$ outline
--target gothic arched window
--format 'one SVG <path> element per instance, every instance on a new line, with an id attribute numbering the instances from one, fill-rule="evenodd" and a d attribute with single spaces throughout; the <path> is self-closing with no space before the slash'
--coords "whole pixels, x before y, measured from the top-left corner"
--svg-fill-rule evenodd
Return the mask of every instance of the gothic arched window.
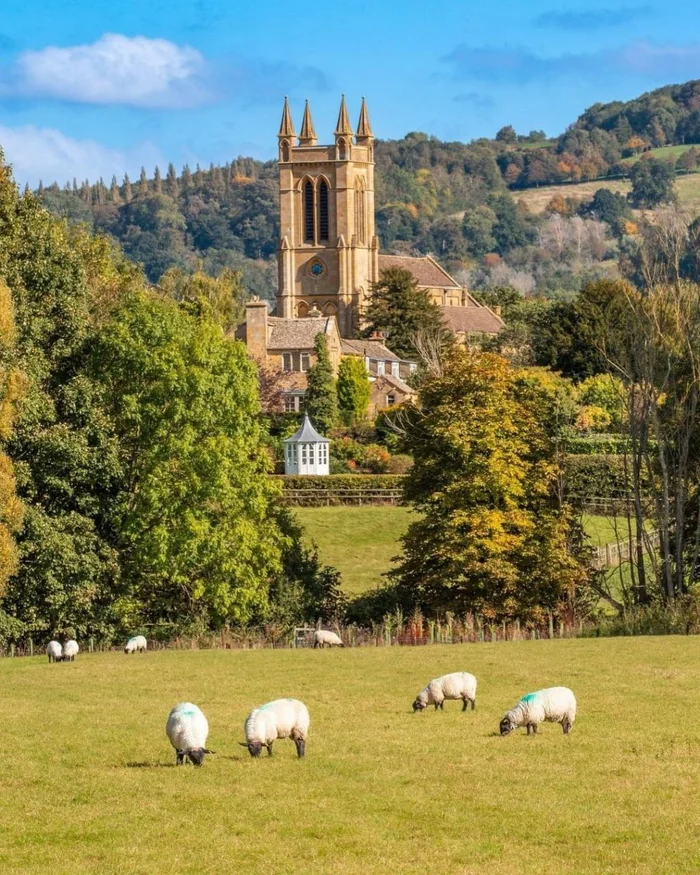
<path id="1" fill-rule="evenodd" d="M 318 205 L 319 217 L 318 221 L 319 235 L 319 240 L 326 243 L 329 239 L 329 194 L 328 185 L 325 180 L 321 180 L 318 189 Z"/>
<path id="2" fill-rule="evenodd" d="M 303 214 L 304 242 L 313 244 L 315 242 L 314 237 L 314 190 L 312 182 L 308 180 L 304 183 L 303 190 Z"/>
<path id="3" fill-rule="evenodd" d="M 355 192 L 355 233 L 357 238 L 357 242 L 361 244 L 365 244 L 366 232 L 365 199 L 364 183 L 362 179 L 356 181 Z"/>

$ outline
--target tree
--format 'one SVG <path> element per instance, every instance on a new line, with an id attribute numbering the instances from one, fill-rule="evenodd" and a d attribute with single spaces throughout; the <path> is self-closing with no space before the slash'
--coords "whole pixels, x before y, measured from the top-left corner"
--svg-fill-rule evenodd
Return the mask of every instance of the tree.
<path id="1" fill-rule="evenodd" d="M 630 172 L 630 177 L 632 184 L 632 190 L 629 196 L 631 204 L 638 208 L 645 208 L 652 209 L 663 203 L 668 203 L 675 200 L 674 184 L 675 180 L 675 171 L 669 164 L 651 158 L 647 160 L 640 160 L 633 166 Z"/>
<path id="2" fill-rule="evenodd" d="M 242 345 L 225 339 L 221 328 L 207 316 L 193 317 L 173 303 L 138 291 L 126 297 L 99 337 L 93 363 L 118 437 L 123 475 L 110 520 L 118 538 L 122 576 L 121 594 L 113 609 L 119 618 L 134 623 L 169 621 L 178 625 L 198 619 L 208 627 L 245 622 L 267 606 L 270 581 L 281 569 L 281 539 L 271 507 L 278 491 L 267 476 L 268 458 L 264 450 L 255 369 Z"/>
<path id="3" fill-rule="evenodd" d="M 496 140 L 508 144 L 514 144 L 517 139 L 517 135 L 513 126 L 508 125 L 501 128 L 496 134 Z"/>
<path id="4" fill-rule="evenodd" d="M 629 204 L 621 193 L 611 191 L 607 189 L 598 189 L 594 194 L 592 200 L 580 208 L 579 215 L 590 216 L 608 224 L 616 235 L 620 236 L 624 231 L 625 220 L 630 216 Z"/>
<path id="5" fill-rule="evenodd" d="M 160 196 L 163 192 L 162 179 L 160 170 L 157 164 L 154 171 L 153 184 L 153 193 Z"/>
<path id="6" fill-rule="evenodd" d="M 226 331 L 239 325 L 245 320 L 245 310 L 246 290 L 243 286 L 240 272 L 226 268 L 221 271 L 217 277 L 210 276 L 200 269 L 193 272 L 187 272 L 180 268 L 171 268 L 160 278 L 159 287 L 161 291 L 174 300 L 182 303 L 195 312 L 204 304 L 213 317 Z"/>
<path id="7" fill-rule="evenodd" d="M 370 397 L 370 385 L 367 371 L 363 358 L 356 356 L 346 356 L 341 359 L 338 375 L 337 386 L 338 406 L 348 426 L 363 421 L 367 416 Z"/>
<path id="8" fill-rule="evenodd" d="M 426 289 L 419 289 L 416 280 L 410 272 L 401 268 L 390 268 L 381 272 L 378 282 L 374 284 L 366 317 L 366 327 L 361 336 L 368 338 L 377 331 L 383 334 L 389 347 L 395 354 L 404 359 L 415 359 L 417 355 L 416 340 L 419 336 L 435 337 L 441 340 L 447 337 L 440 308 L 431 301 Z"/>
<path id="9" fill-rule="evenodd" d="M 321 331 L 315 336 L 314 346 L 317 360 L 307 373 L 308 386 L 304 401 L 306 410 L 314 425 L 321 434 L 327 435 L 337 422 L 338 416 L 338 402 L 336 388 L 336 384 L 325 335 Z"/>
<path id="10" fill-rule="evenodd" d="M 167 195 L 175 199 L 179 196 L 179 184 L 177 174 L 173 164 L 171 162 L 168 166 L 165 187 L 165 191 Z"/>
<path id="11" fill-rule="evenodd" d="M 4 594 L 8 580 L 18 569 L 18 554 L 13 535 L 19 528 L 23 515 L 23 506 L 17 495 L 14 467 L 10 459 L 2 450 L 3 445 L 11 435 L 16 404 L 22 395 L 23 387 L 23 379 L 15 365 L 15 339 L 16 335 L 13 309 L 10 291 L 0 279 L 0 599 Z"/>
<path id="12" fill-rule="evenodd" d="M 555 423 L 549 398 L 529 376 L 522 378 L 499 356 L 456 348 L 446 357 L 442 372 L 429 376 L 421 387 L 418 406 L 407 418 L 405 442 L 415 461 L 407 477 L 404 496 L 422 516 L 411 524 L 403 540 L 403 555 L 392 575 L 406 604 L 418 605 L 429 615 L 450 611 L 462 614 L 471 611 L 495 620 L 518 618 L 540 623 L 547 612 L 563 612 L 573 606 L 589 580 L 586 564 L 571 548 L 577 530 L 568 513 L 557 506 L 557 470 L 554 434 L 547 431 L 547 423 Z"/>
<path id="13" fill-rule="evenodd" d="M 475 259 L 481 259 L 486 254 L 495 250 L 496 246 L 496 241 L 493 235 L 493 229 L 496 217 L 493 211 L 484 205 L 472 210 L 466 210 L 462 224 L 462 233 L 465 241 L 468 254 Z"/>

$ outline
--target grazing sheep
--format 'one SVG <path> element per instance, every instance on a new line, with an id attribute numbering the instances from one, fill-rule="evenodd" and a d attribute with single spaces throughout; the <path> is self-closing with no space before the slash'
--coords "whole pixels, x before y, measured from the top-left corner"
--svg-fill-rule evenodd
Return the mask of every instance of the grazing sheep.
<path id="1" fill-rule="evenodd" d="M 335 646 L 344 647 L 343 642 L 337 634 L 331 631 L 325 630 L 316 630 L 313 637 L 314 645 L 313 643 L 314 648 L 327 646 L 331 647 Z"/>
<path id="2" fill-rule="evenodd" d="M 62 647 L 60 643 L 52 639 L 47 646 L 46 651 L 49 663 L 62 661 Z"/>
<path id="3" fill-rule="evenodd" d="M 294 699 L 280 699 L 268 703 L 251 711 L 245 722 L 246 743 L 238 742 L 242 746 L 247 747 L 252 757 L 258 757 L 264 745 L 271 757 L 274 740 L 289 737 L 295 742 L 298 757 L 302 758 L 305 753 L 305 745 L 309 729 L 310 719 L 307 708 L 301 701 Z"/>
<path id="4" fill-rule="evenodd" d="M 500 734 L 504 736 L 516 729 L 525 726 L 528 735 L 532 732 L 536 734 L 538 725 L 544 721 L 561 723 L 565 735 L 570 732 L 575 719 L 577 703 L 574 694 L 568 687 L 553 687 L 543 689 L 526 695 L 511 709 L 504 715 L 500 723 Z"/>
<path id="5" fill-rule="evenodd" d="M 166 733 L 172 745 L 176 751 L 176 765 L 181 765 L 188 760 L 196 766 L 202 766 L 205 754 L 213 754 L 205 746 L 209 730 L 207 719 L 198 706 L 188 702 L 177 704 L 171 711 L 166 724 Z"/>
<path id="6" fill-rule="evenodd" d="M 79 651 L 79 646 L 75 640 L 71 639 L 63 645 L 62 654 L 62 661 L 74 661 L 75 657 Z"/>
<path id="7" fill-rule="evenodd" d="M 145 637 L 140 635 L 129 639 L 124 648 L 124 653 L 129 654 L 136 652 L 145 652 L 147 649 L 147 641 Z"/>
<path id="8" fill-rule="evenodd" d="M 435 705 L 435 710 L 444 710 L 444 700 L 454 700 L 463 699 L 463 711 L 467 710 L 469 702 L 474 711 L 476 695 L 477 681 L 472 674 L 465 672 L 455 672 L 433 679 L 418 693 L 413 703 L 414 712 L 423 710 L 431 704 Z"/>

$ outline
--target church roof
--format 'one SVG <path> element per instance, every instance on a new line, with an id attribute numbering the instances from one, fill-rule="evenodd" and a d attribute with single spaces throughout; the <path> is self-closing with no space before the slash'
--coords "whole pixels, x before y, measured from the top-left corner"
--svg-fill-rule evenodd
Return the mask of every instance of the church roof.
<path id="1" fill-rule="evenodd" d="M 403 361 L 380 341 L 374 340 L 360 340 L 342 339 L 341 350 L 343 355 L 350 355 L 365 356 L 374 359 L 389 361 Z"/>
<path id="2" fill-rule="evenodd" d="M 464 307 L 452 306 L 444 306 L 440 308 L 443 312 L 445 324 L 455 333 L 478 333 L 497 334 L 502 330 L 505 322 L 489 308 L 479 304 L 471 306 Z"/>
<path id="3" fill-rule="evenodd" d="M 415 278 L 418 286 L 432 288 L 462 289 L 461 285 L 430 256 L 417 257 L 398 255 L 389 255 L 379 254 L 379 271 L 394 268 L 400 268 L 410 271 Z"/>
<path id="4" fill-rule="evenodd" d="M 317 139 L 317 135 L 315 129 L 308 100 L 305 102 L 305 109 L 299 138 L 300 144 L 309 144 L 314 145 Z"/>
<path id="5" fill-rule="evenodd" d="M 366 138 L 373 138 L 373 133 L 364 96 L 362 99 L 361 110 L 356 135 L 359 139 Z"/>
<path id="6" fill-rule="evenodd" d="M 302 424 L 298 431 L 284 441 L 284 443 L 318 442 L 330 443 L 329 439 L 322 436 L 316 431 L 311 422 L 307 413 L 305 413 Z"/>
<path id="7" fill-rule="evenodd" d="M 320 318 L 312 317 L 305 317 L 293 319 L 287 319 L 279 317 L 268 317 L 268 324 L 270 331 L 267 346 L 269 350 L 313 349 L 316 336 L 320 333 L 329 334 L 332 330 L 334 318 L 325 316 Z"/>
<path id="8" fill-rule="evenodd" d="M 295 131 L 288 100 L 289 99 L 285 96 L 283 111 L 278 137 L 295 137 Z"/>
<path id="9" fill-rule="evenodd" d="M 350 122 L 346 103 L 344 95 L 342 95 L 339 113 L 335 131 L 335 136 L 342 136 L 340 135 L 352 136 L 353 131 Z"/>

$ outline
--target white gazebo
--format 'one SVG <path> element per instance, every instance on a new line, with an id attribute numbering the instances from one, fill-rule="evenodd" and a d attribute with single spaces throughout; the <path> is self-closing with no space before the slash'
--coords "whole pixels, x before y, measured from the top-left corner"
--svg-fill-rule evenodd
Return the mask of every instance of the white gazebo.
<path id="1" fill-rule="evenodd" d="M 285 474 L 292 475 L 329 475 L 329 440 L 319 434 L 314 428 L 306 412 L 302 424 L 298 431 L 285 441 Z"/>

